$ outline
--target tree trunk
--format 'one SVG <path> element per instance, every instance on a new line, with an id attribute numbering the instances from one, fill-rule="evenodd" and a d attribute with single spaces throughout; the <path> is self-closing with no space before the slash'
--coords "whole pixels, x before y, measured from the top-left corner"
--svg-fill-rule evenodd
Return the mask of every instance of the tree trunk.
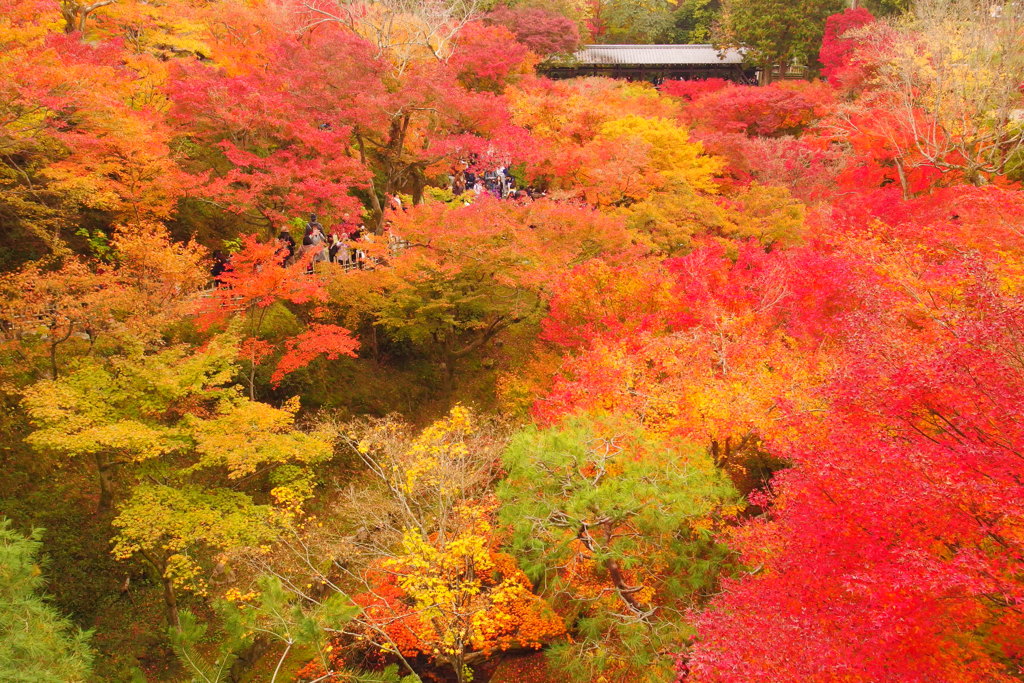
<path id="1" fill-rule="evenodd" d="M 172 579 L 162 573 L 161 578 L 163 586 L 163 594 L 168 622 L 168 624 L 179 628 L 180 624 L 177 602 Z"/>
<path id="2" fill-rule="evenodd" d="M 449 399 L 454 390 L 457 364 L 457 360 L 448 356 L 440 363 L 442 371 L 442 388 Z"/>
<path id="3" fill-rule="evenodd" d="M 371 206 L 370 219 L 370 230 L 379 235 L 379 231 L 383 224 L 383 208 L 380 203 L 374 178 L 372 174 L 369 180 L 369 189 L 368 193 Z M 368 165 L 365 144 L 362 135 L 356 132 L 356 142 L 358 147 L 360 162 L 364 165 Z"/>
<path id="4" fill-rule="evenodd" d="M 56 335 L 57 323 L 52 321 L 48 328 L 49 336 L 49 356 L 51 368 L 52 379 L 56 380 L 58 376 L 57 354 L 58 346 L 70 339 L 73 334 L 75 329 L 74 324 L 69 323 L 66 332 L 59 339 Z"/>
<path id="5" fill-rule="evenodd" d="M 895 165 L 901 187 L 903 199 L 908 201 L 910 198 L 910 191 L 908 181 L 901 160 L 897 158 L 895 161 Z"/>
<path id="6" fill-rule="evenodd" d="M 414 170 L 412 180 L 412 201 L 413 205 L 418 205 L 422 203 L 425 189 L 428 183 L 425 175 L 423 169 L 417 166 Z"/>
<path id="7" fill-rule="evenodd" d="M 57 350 L 57 343 L 51 336 L 51 341 L 49 349 L 49 357 L 51 368 L 51 379 L 56 380 L 58 379 Z"/>
<path id="8" fill-rule="evenodd" d="M 64 20 L 64 32 L 70 34 L 83 29 L 85 19 L 83 15 L 86 11 L 86 7 L 74 0 L 66 0 L 60 3 L 61 7 L 61 13 Z"/>
<path id="9" fill-rule="evenodd" d="M 371 204 L 371 210 L 369 218 L 371 231 L 375 234 L 381 234 L 383 231 L 383 219 L 384 210 L 377 195 L 377 187 L 372 177 L 369 186 L 369 196 Z"/>
<path id="10" fill-rule="evenodd" d="M 255 384 L 256 364 L 255 359 L 251 359 L 249 377 L 248 376 L 249 392 L 249 396 L 251 401 L 255 401 Z"/>
<path id="11" fill-rule="evenodd" d="M 251 644 L 243 649 L 231 667 L 228 673 L 227 680 L 231 683 L 240 683 L 243 681 L 248 680 L 252 670 L 269 649 L 269 643 L 264 637 L 258 637 L 253 640 Z"/>
<path id="12" fill-rule="evenodd" d="M 467 662 L 467 654 L 464 650 L 463 652 L 452 655 L 445 658 L 446 663 L 451 666 L 455 674 L 457 683 L 470 683 L 473 678 L 472 672 L 468 671 Z M 456 649 L 459 647 L 456 644 Z"/>
<path id="13" fill-rule="evenodd" d="M 81 32 L 84 41 L 88 16 L 94 11 L 98 9 L 113 3 L 116 0 L 100 0 L 90 5 L 81 4 L 77 2 L 62 3 L 61 12 L 66 24 L 64 28 L 65 33 Z"/>
<path id="14" fill-rule="evenodd" d="M 619 563 L 614 559 L 608 559 L 605 563 L 605 567 L 608 571 L 614 585 L 621 599 L 637 614 L 641 614 L 647 611 L 647 606 L 642 604 L 632 596 L 636 591 L 636 587 L 628 586 Z"/>
<path id="15" fill-rule="evenodd" d="M 107 463 L 102 455 L 96 453 L 95 459 L 98 474 L 99 488 L 99 498 L 96 512 L 98 515 L 107 513 L 111 509 L 114 487 L 114 483 L 112 474 L 113 466 Z"/>
<path id="16" fill-rule="evenodd" d="M 639 615 L 647 612 L 647 606 L 640 603 L 632 595 L 638 591 L 639 587 L 629 586 L 626 581 L 621 567 L 616 559 L 609 557 L 603 564 L 621 600 L 626 603 L 627 607 Z M 595 544 L 588 525 L 584 524 L 577 532 L 577 537 L 591 554 L 595 552 Z M 602 524 L 606 531 L 610 536 L 612 521 L 607 521 Z"/>

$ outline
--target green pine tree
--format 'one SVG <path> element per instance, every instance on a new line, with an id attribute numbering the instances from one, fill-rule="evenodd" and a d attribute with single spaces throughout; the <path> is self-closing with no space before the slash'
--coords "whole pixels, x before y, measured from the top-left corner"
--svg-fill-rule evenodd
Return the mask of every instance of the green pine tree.
<path id="1" fill-rule="evenodd" d="M 654 439 L 620 419 L 607 416 L 583 416 L 543 431 L 530 426 L 514 437 L 503 458 L 507 476 L 497 491 L 503 504 L 501 517 L 514 530 L 511 543 L 525 570 L 545 597 L 574 623 L 574 640 L 551 649 L 553 664 L 568 680 L 591 681 L 603 676 L 611 680 L 656 681 L 669 677 L 672 663 L 670 655 L 691 632 L 684 615 L 714 591 L 719 576 L 731 566 L 729 552 L 715 540 L 716 531 L 739 512 L 738 495 L 728 478 L 714 466 L 705 449 L 688 444 Z"/>
<path id="2" fill-rule="evenodd" d="M 843 10 L 847 4 L 842 0 L 725 0 L 720 21 L 716 29 L 715 43 L 720 47 L 738 47 L 746 50 L 746 61 L 762 69 L 762 83 L 769 83 L 776 69 L 783 78 L 793 62 L 809 65 L 816 63 L 827 17 Z"/>
<path id="3" fill-rule="evenodd" d="M 89 643 L 91 633 L 81 631 L 49 604 L 41 592 L 44 582 L 39 560 L 41 529 L 35 529 L 27 538 L 11 529 L 10 521 L 3 518 L 0 522 L 0 680 L 10 683 L 74 683 L 88 679 L 93 656 Z"/>

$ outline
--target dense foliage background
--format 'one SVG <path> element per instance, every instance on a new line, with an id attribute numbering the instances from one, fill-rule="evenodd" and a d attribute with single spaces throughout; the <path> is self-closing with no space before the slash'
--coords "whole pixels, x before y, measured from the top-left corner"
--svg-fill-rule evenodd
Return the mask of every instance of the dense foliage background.
<path id="1" fill-rule="evenodd" d="M 1018 4 L 975 0 L 887 1 L 853 9 L 829 1 L 521 2 L 290 0 L 0 0 L 0 679 L 38 681 L 1016 681 L 1024 668 L 1024 356 L 1024 122 L 1024 12 Z M 551 81 L 535 73 L 542 58 L 572 51 L 581 41 L 696 41 L 741 47 L 772 83 Z M 314 261 L 316 248 L 286 259 L 284 234 L 300 243 L 309 216 L 360 256 L 361 268 Z M 467 190 L 460 179 L 504 167 L 522 191 L 503 198 Z"/>

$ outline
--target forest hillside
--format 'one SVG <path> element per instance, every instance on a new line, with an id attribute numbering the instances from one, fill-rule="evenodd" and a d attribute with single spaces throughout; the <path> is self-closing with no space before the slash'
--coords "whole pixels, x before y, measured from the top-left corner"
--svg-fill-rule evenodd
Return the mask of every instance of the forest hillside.
<path id="1" fill-rule="evenodd" d="M 1024 6 L 996 0 L 878 0 L 851 6 L 839 0 L 640 0 L 481 2 L 450 0 L 0 0 L 0 680 L 16 682 L 764 683 L 1013 682 L 1024 678 Z M 703 43 L 740 51 L 765 86 L 721 80 L 548 79 L 544 61 L 607 42 Z"/>

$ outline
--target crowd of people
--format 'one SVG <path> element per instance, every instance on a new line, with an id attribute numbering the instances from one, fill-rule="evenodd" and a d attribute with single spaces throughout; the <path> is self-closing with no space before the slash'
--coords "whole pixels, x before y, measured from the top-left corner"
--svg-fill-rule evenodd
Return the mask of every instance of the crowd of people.
<path id="1" fill-rule="evenodd" d="M 321 224 L 316 213 L 311 213 L 305 227 L 301 243 L 297 243 L 291 232 L 286 227 L 276 236 L 283 252 L 282 265 L 291 265 L 300 260 L 308 261 L 308 272 L 312 273 L 317 263 L 329 263 L 336 264 L 346 270 L 375 268 L 380 260 L 367 253 L 367 246 L 375 241 L 374 236 L 362 223 L 354 231 L 339 234 L 337 229 L 328 230 Z M 546 196 L 546 192 L 533 187 L 519 188 L 509 168 L 505 166 L 481 173 L 464 163 L 451 174 L 450 189 L 457 197 L 471 191 L 477 196 L 487 194 L 499 199 L 532 200 Z M 230 256 L 221 250 L 213 251 L 211 274 L 214 287 L 222 284 L 221 276 L 229 266 Z M 391 220 L 384 220 L 389 249 L 393 255 L 407 244 L 390 230 Z M 407 210 L 399 194 L 386 197 L 385 210 L 397 212 Z"/>
<path id="2" fill-rule="evenodd" d="M 369 245 L 375 242 L 375 236 L 361 224 L 352 232 L 338 234 L 337 230 L 327 230 L 320 222 L 317 214 L 311 213 L 305 227 L 301 243 L 297 242 L 291 232 L 286 228 L 282 229 L 276 238 L 281 250 L 281 265 L 288 266 L 300 261 L 308 262 L 307 273 L 312 273 L 317 263 L 329 263 L 336 264 L 346 270 L 359 269 L 372 269 L 378 265 L 379 259 L 368 252 Z M 212 253 L 211 279 L 214 287 L 223 285 L 222 275 L 229 267 L 230 255 L 219 249 Z M 406 244 L 388 230 L 387 238 L 390 251 L 394 254 Z"/>
<path id="3" fill-rule="evenodd" d="M 301 244 L 297 244 L 288 229 L 283 229 L 278 238 L 285 253 L 283 264 L 289 265 L 297 260 L 309 260 L 310 273 L 317 263 L 327 262 L 337 264 L 346 269 L 357 268 L 362 269 L 372 265 L 372 260 L 368 259 L 365 248 L 359 246 L 373 241 L 373 237 L 362 224 L 353 232 L 344 236 L 335 231 L 328 232 L 318 220 L 318 215 L 313 213 L 307 222 Z"/>
<path id="4" fill-rule="evenodd" d="M 472 192 L 477 196 L 488 194 L 498 199 L 534 199 L 544 196 L 545 193 L 532 187 L 518 188 L 514 177 L 507 165 L 481 173 L 471 169 L 468 165 L 463 164 L 461 168 L 455 169 L 451 175 L 450 189 L 454 195 L 459 196 L 467 192 Z"/>

